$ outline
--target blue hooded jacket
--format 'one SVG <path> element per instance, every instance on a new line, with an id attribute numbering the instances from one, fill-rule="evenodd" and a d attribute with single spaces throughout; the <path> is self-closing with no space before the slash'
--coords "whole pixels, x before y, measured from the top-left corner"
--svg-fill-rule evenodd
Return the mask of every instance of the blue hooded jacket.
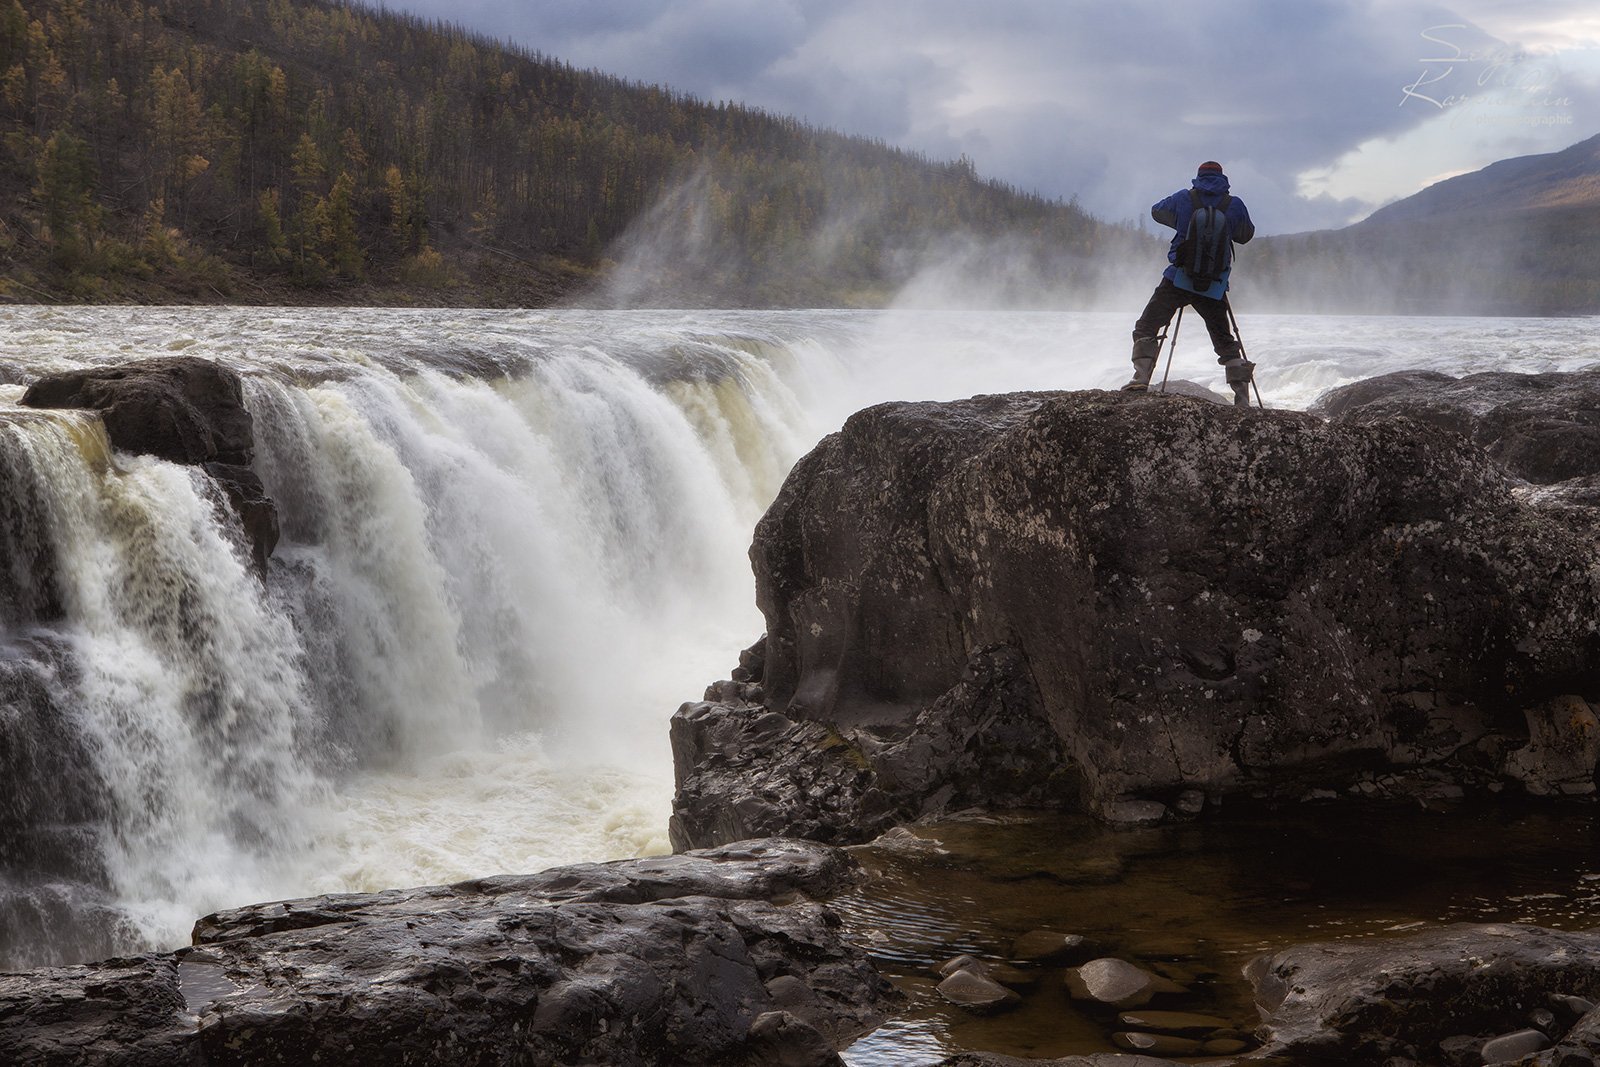
<path id="1" fill-rule="evenodd" d="M 1183 288 L 1214 298 L 1220 298 L 1227 290 L 1231 265 L 1221 279 L 1207 290 L 1196 290 L 1182 274 L 1177 264 L 1179 246 L 1186 234 L 1193 209 L 1188 190 L 1181 190 L 1152 205 L 1151 216 L 1159 224 L 1175 227 L 1176 233 L 1169 246 L 1169 264 L 1162 276 Z M 1244 202 L 1235 196 L 1230 202 L 1226 212 L 1233 242 L 1240 244 L 1249 242 L 1254 236 L 1254 227 Z M 1229 180 L 1222 173 L 1208 173 L 1195 178 L 1191 184 L 1201 195 L 1201 204 L 1216 205 L 1229 190 Z"/>

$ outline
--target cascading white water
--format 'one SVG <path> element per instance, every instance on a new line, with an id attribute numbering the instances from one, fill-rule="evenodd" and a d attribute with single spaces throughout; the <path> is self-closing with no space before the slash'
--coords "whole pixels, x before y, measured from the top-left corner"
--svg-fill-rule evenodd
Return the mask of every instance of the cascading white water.
<path id="1" fill-rule="evenodd" d="M 50 738 L 60 766 L 86 765 L 68 784 L 84 835 L 30 830 L 33 852 L 0 844 L 0 896 L 57 900 L 57 911 L 0 908 L 0 961 L 19 963 L 183 940 L 194 917 L 218 907 L 309 892 L 380 888 L 663 850 L 670 784 L 665 721 L 760 632 L 746 555 L 751 528 L 795 458 L 852 411 L 876 400 L 944 398 L 1004 390 L 1116 386 L 1126 373 L 1128 316 L 1021 314 L 256 311 L 245 309 L 9 309 L 2 312 L 0 454 L 38 493 L 6 522 L 47 540 L 59 610 L 31 623 L 10 609 L 1 657 L 19 696 L 0 710 L 0 738 Z M 53 369 L 181 351 L 226 363 L 244 374 L 257 437 L 256 467 L 279 506 L 284 534 L 263 585 L 206 475 L 161 461 L 110 453 L 93 416 L 17 410 L 21 384 Z M 1390 369 L 1568 369 L 1600 360 L 1591 324 L 1575 320 L 1260 319 L 1243 320 L 1268 404 L 1304 405 L 1325 388 Z M 39 824 L 46 802 L 0 783 L 0 826 Z M 0 766 L 30 767 L 27 790 L 50 781 L 48 744 L 15 756 L 0 743 Z M 60 910 L 79 919 L 110 913 L 121 924 L 96 940 L 61 937 Z M 1221 384 L 1203 344 L 1182 348 L 1173 375 Z M 70 863 L 49 854 L 69 847 L 93 852 Z M 61 888 L 75 879 L 102 894 Z"/>

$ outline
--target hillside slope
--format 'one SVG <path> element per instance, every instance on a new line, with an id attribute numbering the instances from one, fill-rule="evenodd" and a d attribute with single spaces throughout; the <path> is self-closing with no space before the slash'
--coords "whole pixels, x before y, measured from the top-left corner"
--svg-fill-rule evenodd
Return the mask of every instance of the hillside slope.
<path id="1" fill-rule="evenodd" d="M 1600 135 L 1558 152 L 1499 161 L 1478 171 L 1448 179 L 1377 211 L 1361 222 L 1339 230 L 1266 238 L 1252 245 L 1243 257 L 1249 268 L 1240 271 L 1240 291 L 1258 299 L 1256 306 L 1298 311 L 1430 313 L 1505 315 L 1600 313 L 1600 151 Z"/>
<path id="2" fill-rule="evenodd" d="M 740 106 L 712 103 L 564 65 L 559 61 L 418 18 L 309 0 L 0 0 L 0 300 L 546 304 L 583 288 L 608 271 L 607 248 L 649 211 L 656 230 L 694 235 L 696 256 L 658 257 L 642 297 L 689 303 L 850 304 L 883 300 L 925 234 L 1024 235 L 1062 285 L 1085 284 L 1088 253 L 1129 237 L 1075 209 L 978 178 L 969 162 L 941 163 Z"/>
<path id="3" fill-rule="evenodd" d="M 1474 211 L 1507 212 L 1526 209 L 1600 207 L 1600 134 L 1560 151 L 1499 161 L 1477 171 L 1443 180 L 1413 195 L 1378 209 L 1358 226 L 1391 225 Z"/>

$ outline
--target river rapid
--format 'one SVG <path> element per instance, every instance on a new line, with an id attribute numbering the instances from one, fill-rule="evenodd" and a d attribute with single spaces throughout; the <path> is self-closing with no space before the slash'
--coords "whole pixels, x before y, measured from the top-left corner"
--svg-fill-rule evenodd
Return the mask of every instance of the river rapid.
<path id="1" fill-rule="evenodd" d="M 762 630 L 746 554 L 752 528 L 796 458 L 858 408 L 885 400 L 946 399 L 993 391 L 1114 388 L 1127 378 L 1130 315 L 1082 313 L 492 311 L 343 309 L 11 308 L 0 310 L 0 462 L 12 593 L 50 571 L 60 611 L 39 613 L 18 593 L 0 612 L 0 825 L 0 968 L 62 963 L 185 943 L 195 917 L 225 906 L 322 892 L 371 890 L 665 851 L 671 780 L 667 717 L 728 669 Z M 218 513 L 214 492 L 196 470 L 112 452 L 93 418 L 18 408 L 25 384 L 50 371 L 178 353 L 218 360 L 242 373 L 257 433 L 256 468 L 279 507 L 284 532 L 264 585 Z M 1600 362 L 1595 320 L 1250 316 L 1240 322 L 1267 406 L 1305 407 L 1326 389 L 1394 369 L 1566 371 Z M 1181 336 L 1171 375 L 1226 389 L 1197 324 Z"/>

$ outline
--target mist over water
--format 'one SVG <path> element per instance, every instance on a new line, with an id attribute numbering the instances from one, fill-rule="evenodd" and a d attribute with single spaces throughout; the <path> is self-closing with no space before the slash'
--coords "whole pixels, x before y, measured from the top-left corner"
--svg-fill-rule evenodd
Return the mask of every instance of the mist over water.
<path id="1" fill-rule="evenodd" d="M 185 942 L 194 918 L 223 906 L 323 891 L 379 889 L 665 850 L 671 779 L 667 716 L 728 670 L 762 628 L 746 556 L 751 529 L 795 459 L 857 408 L 888 399 L 943 399 L 1020 389 L 1113 388 L 1125 380 L 1134 307 L 1114 313 L 462 311 L 38 308 L 1 310 L 0 460 L 8 482 L 6 536 L 50 562 L 50 588 L 8 587 L 1 724 L 22 777 L 0 791 L 0 817 L 28 831 L 0 849 L 0 965 L 28 965 Z M 55 369 L 176 353 L 219 360 L 241 371 L 257 429 L 256 467 L 279 506 L 284 533 L 264 586 L 220 514 L 215 488 L 196 470 L 111 452 L 92 417 L 16 408 L 24 383 Z M 1304 407 L 1325 389 L 1393 369 L 1561 371 L 1600 362 L 1593 320 L 1252 317 L 1245 308 L 1240 323 L 1268 406 Z M 1224 388 L 1199 323 L 1186 317 L 1171 375 Z"/>

